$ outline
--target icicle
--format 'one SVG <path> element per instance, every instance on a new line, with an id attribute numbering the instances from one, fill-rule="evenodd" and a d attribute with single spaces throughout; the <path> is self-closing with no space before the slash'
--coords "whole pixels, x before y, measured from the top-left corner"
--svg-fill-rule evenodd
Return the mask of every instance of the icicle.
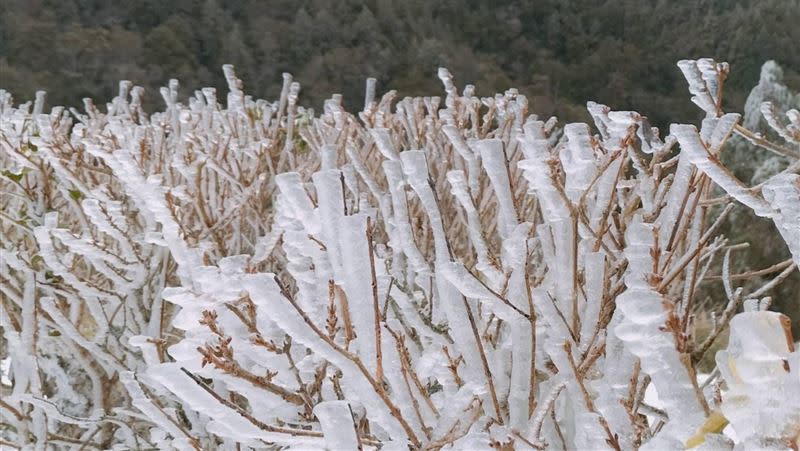
<path id="1" fill-rule="evenodd" d="M 746 449 L 784 449 L 779 443 L 796 433 L 800 418 L 800 405 L 796 401 L 800 396 L 800 353 L 795 348 L 791 335 L 789 318 L 776 312 L 755 311 L 737 314 L 730 323 L 730 338 L 727 350 L 721 351 L 716 356 L 717 365 L 729 389 L 723 396 L 721 410 L 726 420 L 730 422 L 738 439 Z"/>
<path id="2" fill-rule="evenodd" d="M 392 225 L 396 228 L 403 251 L 413 266 L 414 270 L 420 272 L 429 271 L 428 265 L 418 248 L 415 242 L 411 228 L 407 204 L 407 200 L 405 188 L 405 181 L 401 173 L 402 168 L 399 162 L 390 160 L 383 163 L 383 168 L 389 187 L 393 209 Z"/>
<path id="3" fill-rule="evenodd" d="M 326 401 L 318 404 L 314 407 L 314 413 L 319 419 L 325 438 L 327 449 L 334 450 L 355 450 L 361 448 L 354 425 L 354 418 L 349 403 L 345 401 Z"/>
<path id="4" fill-rule="evenodd" d="M 490 140 L 482 140 L 477 143 L 483 165 L 495 191 L 500 212 L 500 216 L 497 222 L 501 237 L 505 238 L 509 236 L 518 223 L 517 214 L 508 174 L 508 169 L 505 152 L 503 150 L 502 141 L 498 139 L 492 139 Z"/>
<path id="5" fill-rule="evenodd" d="M 625 254 L 629 262 L 628 271 L 625 276 L 626 291 L 617 298 L 617 307 L 624 316 L 622 321 L 615 327 L 614 332 L 622 340 L 629 351 L 641 359 L 642 369 L 649 374 L 671 420 L 645 447 L 649 449 L 680 446 L 703 421 L 702 409 L 692 387 L 694 383 L 689 377 L 694 377 L 681 360 L 676 349 L 672 333 L 662 329 L 668 314 L 664 299 L 649 286 L 648 275 L 653 267 L 652 247 L 654 243 L 654 233 L 652 225 L 640 222 L 635 222 L 629 226 L 626 236 L 628 243 Z"/>
<path id="6" fill-rule="evenodd" d="M 673 124 L 670 129 L 671 133 L 676 136 L 689 161 L 705 173 L 724 190 L 741 202 L 751 208 L 757 214 L 761 216 L 768 216 L 772 215 L 772 210 L 766 202 L 753 194 L 737 179 L 717 161 L 711 159 L 706 146 L 701 140 L 695 126 Z"/>

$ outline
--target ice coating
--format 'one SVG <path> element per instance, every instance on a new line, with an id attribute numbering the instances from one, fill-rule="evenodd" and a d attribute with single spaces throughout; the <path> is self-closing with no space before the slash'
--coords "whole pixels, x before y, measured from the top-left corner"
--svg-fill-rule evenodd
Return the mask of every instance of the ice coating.
<path id="1" fill-rule="evenodd" d="M 728 392 L 723 395 L 721 411 L 736 431 L 737 437 L 746 448 L 781 449 L 780 438 L 796 434 L 800 418 L 800 406 L 796 401 L 800 395 L 800 374 L 798 374 L 799 354 L 792 339 L 788 318 L 776 312 L 755 311 L 742 313 L 733 318 L 730 325 L 731 329 L 730 343 L 727 349 L 718 353 L 716 357 L 718 367 L 729 386 Z M 754 416 L 752 412 L 763 412 Z"/>
<path id="2" fill-rule="evenodd" d="M 652 450 L 661 446 L 671 447 L 686 440 L 691 432 L 702 422 L 703 413 L 693 389 L 694 375 L 690 373 L 675 349 L 672 334 L 660 328 L 668 320 L 665 299 L 651 288 L 648 277 L 654 267 L 651 252 L 655 236 L 652 225 L 639 222 L 631 225 L 626 235 L 628 243 L 626 254 L 630 266 L 625 278 L 627 289 L 616 301 L 623 318 L 613 331 L 625 344 L 627 349 L 641 360 L 642 368 L 650 375 L 668 414 L 674 419 L 646 446 Z"/>
<path id="3" fill-rule="evenodd" d="M 771 290 L 797 270 L 800 183 L 794 161 L 752 188 L 734 178 L 721 162 L 733 134 L 791 158 L 800 113 L 767 103 L 761 109 L 780 142 L 745 129 L 738 115 L 722 111 L 726 64 L 703 60 L 680 62 L 692 95 L 707 114 L 699 128 L 675 124 L 663 138 L 643 114 L 590 102 L 586 105 L 595 124 L 563 124 L 528 112 L 535 105 L 514 89 L 481 98 L 470 84 L 460 94 L 449 71 L 441 70 L 442 96 L 396 99 L 394 91 L 378 97 L 375 79 L 368 80 L 363 110 L 353 114 L 340 94 L 327 99 L 319 116 L 304 107 L 299 85 L 286 73 L 280 100 L 251 99 L 231 66 L 224 67 L 228 93 L 205 88 L 182 100 L 176 79 L 163 89 L 164 112 L 145 113 L 141 89 L 122 81 L 116 97 L 105 105 L 86 100 L 84 111 L 45 110 L 44 95 L 18 107 L 0 90 L 3 211 L 0 221 L 0 320 L 9 360 L 3 361 L 3 417 L 12 427 L 0 429 L 0 439 L 17 445 L 62 439 L 100 448 L 232 449 L 277 446 L 293 449 L 553 448 L 588 449 L 774 448 L 797 439 L 797 354 L 781 315 L 769 311 Z M 737 270 L 741 245 L 717 234 L 736 200 L 774 221 L 792 256 L 759 275 L 766 281 L 751 290 Z M 699 333 L 696 314 L 702 285 L 729 299 L 725 308 L 712 311 L 711 331 Z M 729 348 L 717 355 L 718 372 L 698 378 L 697 367 L 730 324 Z"/>

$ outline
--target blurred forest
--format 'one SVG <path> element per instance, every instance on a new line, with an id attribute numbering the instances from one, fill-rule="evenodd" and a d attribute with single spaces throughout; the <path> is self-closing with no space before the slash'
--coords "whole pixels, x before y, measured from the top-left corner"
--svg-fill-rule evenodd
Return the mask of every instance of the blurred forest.
<path id="1" fill-rule="evenodd" d="M 48 91 L 48 104 L 80 105 L 83 96 L 106 102 L 116 94 L 118 80 L 129 79 L 146 89 L 146 102 L 152 107 L 161 101 L 157 90 L 171 78 L 179 78 L 185 96 L 201 86 L 225 87 L 221 64 L 233 63 L 249 94 L 270 99 L 279 95 L 282 71 L 291 72 L 302 85 L 301 103 L 317 109 L 332 92 L 341 92 L 349 109 L 361 107 L 365 78 L 377 77 L 380 92 L 396 88 L 401 96 L 441 92 L 436 67 L 448 66 L 460 86 L 472 82 L 483 96 L 515 86 L 532 100 L 532 109 L 541 115 L 557 114 L 562 120 L 589 120 L 583 105 L 593 99 L 619 109 L 633 109 L 648 115 L 654 124 L 663 127 L 669 122 L 696 121 L 701 113 L 688 99 L 685 83 L 675 64 L 679 59 L 709 56 L 732 64 L 731 80 L 726 87 L 727 110 L 740 111 L 764 61 L 772 58 L 784 67 L 787 85 L 800 86 L 800 0 L 646 0 L 496 0 L 488 3 L 474 0 L 337 0 L 3 0 L 0 4 L 0 87 L 11 91 L 18 100 L 30 99 L 38 88 Z"/>

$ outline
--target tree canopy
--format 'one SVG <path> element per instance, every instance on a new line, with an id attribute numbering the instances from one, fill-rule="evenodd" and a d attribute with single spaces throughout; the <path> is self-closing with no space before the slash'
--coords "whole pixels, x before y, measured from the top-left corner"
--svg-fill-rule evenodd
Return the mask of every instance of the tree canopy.
<path id="1" fill-rule="evenodd" d="M 684 58 L 709 57 L 729 61 L 734 69 L 725 95 L 732 108 L 740 110 L 764 60 L 775 59 L 786 69 L 789 85 L 800 79 L 800 53 L 795 51 L 800 38 L 800 2 L 794 0 L 734 1 L 542 0 L 534 2 L 503 0 L 486 3 L 473 0 L 344 1 L 304 0 L 177 0 L 173 1 L 71 0 L 6 0 L 0 20 L 0 84 L 20 100 L 31 98 L 38 88 L 49 91 L 48 104 L 79 105 L 82 98 L 108 99 L 116 93 L 118 80 L 127 78 L 146 89 L 145 104 L 159 104 L 158 88 L 178 77 L 186 95 L 203 86 L 225 87 L 221 64 L 233 63 L 249 91 L 260 97 L 273 97 L 280 91 L 282 72 L 291 72 L 302 85 L 301 103 L 318 109 L 329 93 L 342 92 L 347 107 L 360 106 L 366 77 L 377 78 L 380 90 L 397 89 L 401 96 L 441 91 L 435 69 L 447 66 L 460 84 L 472 83 L 483 93 L 515 87 L 530 98 L 539 114 L 557 114 L 565 120 L 588 120 L 583 104 L 592 99 L 620 109 L 640 110 L 661 128 L 668 122 L 697 120 L 699 112 L 678 94 L 686 88 L 674 61 Z"/>

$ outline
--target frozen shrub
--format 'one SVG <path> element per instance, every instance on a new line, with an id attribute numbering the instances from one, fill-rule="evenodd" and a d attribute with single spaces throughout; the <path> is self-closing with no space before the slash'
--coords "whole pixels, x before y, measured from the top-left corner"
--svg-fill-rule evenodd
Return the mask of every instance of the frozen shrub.
<path id="1" fill-rule="evenodd" d="M 374 80 L 369 80 L 364 108 L 356 115 L 343 110 L 339 95 L 327 101 L 320 116 L 297 106 L 299 87 L 287 74 L 281 99 L 273 103 L 246 97 L 230 65 L 224 68 L 230 90 L 224 108 L 211 88 L 199 91 L 186 103 L 179 102 L 177 81 L 162 90 L 167 109 L 149 116 L 140 108 L 140 90 L 125 82 L 104 113 L 87 100 L 85 111 L 42 113 L 43 94 L 32 104 L 13 106 L 9 93 L 0 92 L 2 188 L 2 329 L 11 365 L 1 407 L 3 444 L 108 448 L 481 449 L 490 448 L 645 449 L 797 447 L 800 413 L 791 395 L 800 393 L 799 360 L 784 316 L 768 310 L 768 293 L 800 264 L 800 114 L 793 109 L 783 116 L 766 104 L 763 113 L 785 142 L 769 142 L 739 125 L 739 116 L 721 111 L 721 93 L 728 65 L 700 60 L 680 62 L 695 103 L 708 113 L 700 128 L 675 124 L 664 138 L 642 115 L 589 102 L 594 124 L 564 124 L 529 113 L 527 99 L 515 90 L 479 99 L 470 85 L 459 91 L 447 70 L 439 70 L 446 96 L 395 100 L 393 91 L 376 98 Z M 749 275 L 729 273 L 733 252 L 745 246 L 717 234 L 736 201 L 773 220 L 794 258 L 760 272 L 775 277 L 749 293 L 735 284 Z M 789 167 L 755 187 L 747 187 L 722 166 L 718 157 L 733 133 L 790 158 Z M 708 336 L 698 336 L 693 321 L 698 287 L 712 277 L 728 302 Z M 697 375 L 696 364 L 729 324 L 732 338 L 712 375 Z M 645 399 L 647 389 L 658 393 L 658 405 Z M 722 431 L 729 422 L 739 443 Z"/>

